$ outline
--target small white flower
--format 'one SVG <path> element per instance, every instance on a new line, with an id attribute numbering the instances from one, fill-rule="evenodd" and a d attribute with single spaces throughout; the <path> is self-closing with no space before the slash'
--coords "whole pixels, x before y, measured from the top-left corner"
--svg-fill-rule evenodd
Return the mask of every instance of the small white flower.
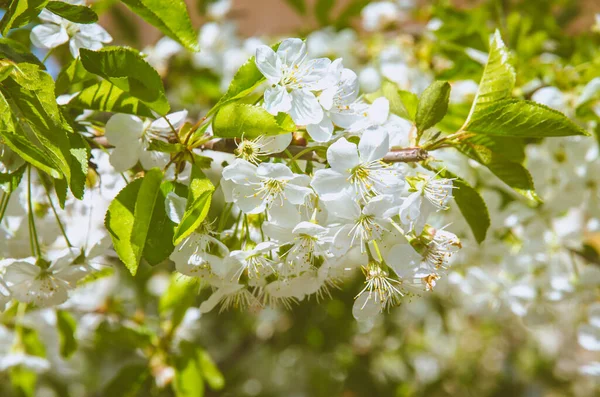
<path id="1" fill-rule="evenodd" d="M 231 164 L 224 168 L 222 186 L 227 191 L 225 195 L 238 205 L 242 211 L 248 214 L 257 214 L 274 205 L 282 206 L 287 204 L 298 205 L 304 204 L 308 196 L 312 194 L 312 190 L 308 186 L 309 176 L 294 174 L 285 164 L 273 163 L 262 163 L 258 167 L 243 159 L 237 159 Z"/>
<path id="2" fill-rule="evenodd" d="M 275 115 L 281 112 L 289 113 L 295 123 L 300 125 L 317 124 L 323 119 L 323 111 L 316 96 L 313 92 L 322 90 L 334 83 L 329 73 L 330 60 L 326 58 L 308 60 L 306 44 L 301 39 L 286 39 L 280 45 L 276 53 L 270 47 L 263 45 L 256 50 L 256 65 L 271 86 L 265 91 L 264 98 L 265 109 Z"/>
<path id="3" fill-rule="evenodd" d="M 124 114 L 115 114 L 108 121 L 105 128 L 105 135 L 109 142 L 115 146 L 110 155 L 110 161 L 116 171 L 123 172 L 130 169 L 139 161 L 144 169 L 148 170 L 154 167 L 163 167 L 169 162 L 169 155 L 165 153 L 147 150 L 152 139 L 163 139 L 172 132 L 170 122 L 175 130 L 179 129 L 184 123 L 187 116 L 186 110 L 166 115 L 169 123 L 163 118 L 152 121 L 144 121 L 136 116 Z"/>
<path id="4" fill-rule="evenodd" d="M 428 216 L 434 209 L 439 210 L 448 210 L 448 202 L 452 199 L 453 179 L 438 178 L 437 174 L 432 176 L 422 175 L 412 179 L 412 184 L 415 191 L 406 198 L 400 208 L 399 213 L 402 224 L 420 233 L 426 221 Z M 422 198 L 426 199 L 425 203 Z"/>
<path id="5" fill-rule="evenodd" d="M 90 269 L 86 264 L 73 263 L 82 254 L 79 249 L 70 248 L 64 251 L 45 269 L 36 265 L 33 258 L 29 258 L 15 261 L 6 267 L 5 273 L 3 278 L 14 298 L 22 302 L 35 304 L 40 307 L 55 306 L 65 302 L 68 297 L 68 291 L 76 287 L 77 282 L 89 273 Z"/>
<path id="6" fill-rule="evenodd" d="M 381 30 L 393 23 L 397 22 L 401 15 L 398 6 L 394 3 L 390 1 L 381 1 L 368 4 L 362 10 L 361 14 L 363 27 L 368 31 L 374 31 Z"/>
<path id="7" fill-rule="evenodd" d="M 69 21 L 45 9 L 39 14 L 39 18 L 46 23 L 34 27 L 31 32 L 30 38 L 34 46 L 40 48 L 51 49 L 59 46 L 69 41 L 69 46 L 72 56 L 76 58 L 79 56 L 79 49 L 84 48 L 94 50 L 101 49 L 105 43 L 111 43 L 112 37 L 100 25 L 95 23 L 89 24 L 80 24 Z M 85 4 L 81 1 L 69 1 L 69 3 L 80 4 Z"/>
<path id="8" fill-rule="evenodd" d="M 6 305 L 12 298 L 10 291 L 2 279 L 1 277 L 0 280 L 0 313 L 4 311 L 6 307 Z"/>
<path id="9" fill-rule="evenodd" d="M 328 254 L 332 239 L 328 237 L 329 229 L 312 222 L 302 221 L 290 228 L 283 227 L 272 222 L 268 222 L 263 225 L 263 229 L 267 235 L 280 243 L 280 245 L 291 245 L 289 249 L 282 255 L 287 263 L 294 267 L 293 271 L 296 273 L 310 269 L 314 264 L 316 258 L 324 256 Z"/>
<path id="10" fill-rule="evenodd" d="M 175 264 L 177 271 L 188 276 L 197 277 L 208 277 L 211 272 L 219 274 L 223 267 L 224 260 L 229 254 L 229 249 L 219 240 L 211 236 L 205 223 L 200 227 L 198 231 L 193 233 L 176 248 L 170 256 L 170 258 Z"/>
<path id="11" fill-rule="evenodd" d="M 342 137 L 328 148 L 327 155 L 328 162 L 331 168 L 318 170 L 314 175 L 311 185 L 322 200 L 327 201 L 336 200 L 346 195 L 355 198 L 365 198 L 370 196 L 395 192 L 405 184 L 399 171 L 380 160 L 389 152 L 389 140 L 387 132 L 381 128 L 375 130 L 367 130 L 362 136 L 358 146 Z"/>
<path id="12" fill-rule="evenodd" d="M 258 165 L 261 156 L 267 156 L 274 153 L 279 153 L 283 151 L 288 147 L 292 140 L 292 134 L 289 133 L 271 136 L 263 135 L 251 140 L 244 139 L 238 146 L 235 152 L 237 156 L 253 164 Z"/>
<path id="13" fill-rule="evenodd" d="M 457 250 L 462 247 L 460 241 L 456 235 L 443 229 L 432 229 L 433 236 L 423 254 L 424 259 L 423 266 L 428 269 L 433 273 L 446 269 L 450 259 Z"/>
<path id="14" fill-rule="evenodd" d="M 343 220 L 343 225 L 339 228 L 334 237 L 332 250 L 335 255 L 343 255 L 351 248 L 355 246 L 360 246 L 363 253 L 367 243 L 374 240 L 380 240 L 384 232 L 388 230 L 390 225 L 389 219 L 393 214 L 397 212 L 397 205 L 391 195 L 381 195 L 370 199 L 368 203 L 361 209 L 355 200 L 349 198 L 336 200 L 326 207 L 330 212 Z"/>
<path id="15" fill-rule="evenodd" d="M 236 260 L 240 264 L 240 268 L 236 273 L 236 278 L 239 279 L 245 271 L 247 271 L 248 277 L 252 279 L 255 278 L 266 277 L 274 272 L 273 264 L 276 262 L 266 256 L 279 246 L 279 245 L 271 241 L 265 241 L 260 243 L 250 250 L 238 250 L 230 252 L 230 257 Z"/>
<path id="16" fill-rule="evenodd" d="M 388 310 L 392 307 L 399 305 L 402 298 L 405 294 L 402 287 L 402 283 L 398 280 L 390 277 L 388 271 L 383 268 L 381 264 L 371 261 L 368 265 L 362 268 L 365 276 L 365 286 L 355 298 L 355 302 L 353 308 L 353 315 L 357 320 L 362 321 L 374 316 L 384 310 Z"/>

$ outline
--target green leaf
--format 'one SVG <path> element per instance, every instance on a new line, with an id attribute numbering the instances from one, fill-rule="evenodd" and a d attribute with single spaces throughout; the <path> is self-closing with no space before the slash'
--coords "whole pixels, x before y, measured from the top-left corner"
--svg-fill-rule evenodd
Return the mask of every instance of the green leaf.
<path id="1" fill-rule="evenodd" d="M 164 294 L 160 296 L 159 311 L 162 317 L 170 319 L 171 323 L 171 329 L 176 329 L 183 319 L 187 309 L 194 304 L 200 285 L 197 278 L 191 277 L 176 273 L 171 274 L 169 286 Z"/>
<path id="2" fill-rule="evenodd" d="M 440 173 L 441 177 L 450 179 L 454 178 L 453 185 L 453 197 L 457 205 L 463 216 L 469 225 L 476 240 L 480 245 L 484 241 L 488 230 L 490 226 L 490 218 L 486 204 L 480 194 L 464 180 L 444 169 Z"/>
<path id="3" fill-rule="evenodd" d="M 419 101 L 415 119 L 415 123 L 418 131 L 420 133 L 430 128 L 443 119 L 448 109 L 449 97 L 451 88 L 449 82 L 436 81 L 423 91 Z"/>
<path id="4" fill-rule="evenodd" d="M 525 140 L 512 137 L 506 137 L 482 135 L 477 135 L 461 140 L 457 146 L 463 153 L 476 152 L 468 155 L 476 160 L 483 159 L 482 164 L 485 164 L 485 159 L 492 159 L 494 155 L 498 155 L 509 161 L 513 162 L 522 163 L 525 159 Z"/>
<path id="5" fill-rule="evenodd" d="M 19 365 L 20 366 L 13 367 L 9 369 L 10 379 L 13 389 L 17 392 L 18 397 L 35 397 L 36 386 L 38 377 L 36 372 L 32 370 L 26 368 L 25 366 Z"/>
<path id="6" fill-rule="evenodd" d="M 59 336 L 60 351 L 61 357 L 69 358 L 77 349 L 78 344 L 75 335 L 77 323 L 73 317 L 69 312 L 62 310 L 56 310 L 57 328 Z"/>
<path id="7" fill-rule="evenodd" d="M 60 1 L 49 1 L 46 7 L 46 9 L 59 16 L 75 23 L 86 24 L 94 23 L 98 21 L 98 16 L 92 8 L 82 5 L 76 5 L 67 3 Z"/>
<path id="8" fill-rule="evenodd" d="M 199 46 L 196 33 L 193 28 L 184 0 L 123 0 L 123 2 L 134 12 L 140 16 L 147 22 L 158 28 L 166 35 L 177 41 L 189 50 L 195 52 L 199 50 Z"/>
<path id="9" fill-rule="evenodd" d="M 218 368 L 207 351 L 203 350 L 199 350 L 199 354 L 201 371 L 208 384 L 211 389 L 216 390 L 222 390 L 225 384 L 225 380 L 223 375 Z"/>
<path id="10" fill-rule="evenodd" d="M 139 99 L 161 115 L 166 115 L 170 108 L 160 76 L 135 50 L 123 47 L 106 47 L 98 51 L 93 51 L 85 49 L 80 50 L 81 62 L 88 71 L 104 78 L 122 90 Z"/>
<path id="11" fill-rule="evenodd" d="M 317 19 L 321 26 L 326 26 L 329 24 L 329 20 L 330 14 L 335 3 L 335 0 L 317 0 L 315 4 L 315 15 Z"/>
<path id="12" fill-rule="evenodd" d="M 561 113 L 546 106 L 530 101 L 511 99 L 504 99 L 475 110 L 468 123 L 464 126 L 464 131 L 481 134 L 510 137 L 530 138 L 555 137 L 577 135 L 588 135 L 588 133 L 576 125 Z"/>
<path id="13" fill-rule="evenodd" d="M 479 146 L 463 141 L 463 144 L 456 145 L 456 148 L 469 157 L 485 166 L 495 175 L 510 187 L 520 194 L 529 199 L 538 202 L 542 202 L 535 192 L 534 184 L 530 174 L 524 166 L 518 162 L 511 161 L 497 152 L 490 149 L 487 152 L 485 146 Z"/>
<path id="14" fill-rule="evenodd" d="M 382 84 L 382 88 L 379 90 L 373 93 L 365 95 L 366 100 L 371 103 L 376 99 L 382 96 L 389 100 L 390 108 L 390 112 L 391 112 L 407 120 L 414 121 L 416 116 L 417 106 L 419 101 L 417 96 L 413 93 L 407 91 L 399 90 L 396 84 L 386 80 Z"/>
<path id="15" fill-rule="evenodd" d="M 142 364 L 132 364 L 123 367 L 118 373 L 105 387 L 101 395 L 106 396 L 133 397 L 137 396 L 145 381 L 150 375 L 148 367 Z"/>
<path id="16" fill-rule="evenodd" d="M 184 341 L 180 347 L 181 353 L 175 360 L 175 377 L 172 385 L 176 397 L 202 397 L 204 394 L 204 385 L 200 360 L 200 354 L 202 350 L 196 345 L 192 343 Z"/>
<path id="17" fill-rule="evenodd" d="M 111 236 L 115 250 L 120 258 L 134 277 L 137 271 L 142 256 L 152 265 L 159 263 L 168 257 L 173 250 L 173 231 L 174 225 L 168 218 L 164 206 L 167 193 L 175 188 L 173 183 L 169 182 L 161 183 L 163 175 L 159 169 L 151 169 L 143 178 L 137 179 L 127 185 L 116 197 L 111 203 L 106 214 L 105 225 Z"/>
<path id="18" fill-rule="evenodd" d="M 134 216 L 136 200 L 143 181 L 141 178 L 131 182 L 121 190 L 109 206 L 105 219 L 105 225 L 111 236 L 114 248 L 119 257 L 130 271 L 132 275 L 136 274 L 139 263 L 139 258 L 136 258 L 130 240 L 132 235 L 133 225 L 135 220 Z"/>
<path id="19" fill-rule="evenodd" d="M 257 67 L 255 61 L 254 55 L 239 68 L 231 82 L 226 93 L 222 96 L 214 107 L 209 111 L 208 115 L 212 115 L 214 113 L 221 107 L 237 99 L 244 97 L 253 91 L 261 83 L 266 80 L 265 78 Z M 279 42 L 271 47 L 275 52 L 279 46 Z"/>
<path id="20" fill-rule="evenodd" d="M 88 72 L 84 67 L 79 58 L 76 58 L 69 63 L 69 65 L 62 69 L 57 77 L 55 85 L 55 91 L 56 95 L 67 93 L 74 85 L 98 79 L 95 75 Z"/>
<path id="21" fill-rule="evenodd" d="M 8 193 L 15 191 L 20 183 L 25 170 L 27 168 L 25 164 L 18 169 L 10 173 L 0 173 L 0 189 L 1 189 Z"/>
<path id="22" fill-rule="evenodd" d="M 5 127 L 0 132 L 7 143 L 11 148 L 33 164 L 56 178 L 62 177 L 54 171 L 58 169 L 69 181 L 71 156 L 69 136 L 73 131 L 58 109 L 54 94 L 54 82 L 50 75 L 41 70 L 35 65 L 23 63 L 17 65 L 10 77 L 0 83 L 0 92 L 4 99 L 0 105 L 3 109 L 3 123 Z M 39 158 L 39 151 L 33 148 L 40 149 L 45 155 L 43 160 Z"/>
<path id="23" fill-rule="evenodd" d="M 153 111 L 140 100 L 130 95 L 108 81 L 102 81 L 99 83 L 85 88 L 69 101 L 67 105 L 74 108 L 96 110 L 107 112 L 132 114 L 140 116 L 154 118 Z"/>
<path id="24" fill-rule="evenodd" d="M 37 57 L 30 52 L 28 48 L 19 42 L 8 38 L 0 38 L 0 58 L 6 58 L 11 60 L 16 63 L 21 63 L 23 62 L 28 63 L 35 64 L 41 68 L 41 69 L 45 69 L 45 67 Z"/>
<path id="25" fill-rule="evenodd" d="M 48 0 L 12 0 L 4 15 L 0 21 L 0 33 L 4 36 L 6 36 L 11 28 L 17 28 L 25 25 L 31 22 L 42 10 L 45 6 Z"/>
<path id="26" fill-rule="evenodd" d="M 88 165 L 91 154 L 91 149 L 83 136 L 78 133 L 69 133 L 71 159 L 70 163 L 71 167 L 70 180 L 69 184 L 71 191 L 76 198 L 83 199 L 84 193 L 88 170 Z"/>
<path id="27" fill-rule="evenodd" d="M 165 209 L 165 201 L 168 193 L 174 191 L 175 187 L 174 182 L 166 181 L 160 185 L 160 190 L 157 194 L 148 232 L 147 233 L 146 240 L 143 252 L 143 256 L 150 265 L 156 265 L 167 259 L 174 249 L 173 243 L 175 224 L 169 218 Z"/>
<path id="28" fill-rule="evenodd" d="M 488 60 L 474 101 L 473 108 L 483 107 L 488 104 L 503 99 L 510 98 L 516 81 L 516 75 L 513 67 L 510 63 L 510 54 L 502 39 L 498 30 L 496 30 L 490 46 L 490 50 Z"/>
<path id="29" fill-rule="evenodd" d="M 304 15 L 306 14 L 306 7 L 305 0 L 286 0 L 287 3 L 299 13 L 299 14 Z"/>
<path id="30" fill-rule="evenodd" d="M 145 248 L 151 226 L 154 227 L 152 223 L 154 219 L 155 211 L 160 215 L 161 209 L 164 215 L 164 199 L 160 201 L 161 193 L 161 185 L 163 174 L 159 169 L 155 168 L 146 173 L 141 184 L 136 200 L 134 212 L 134 220 L 132 228 L 130 241 L 133 253 L 136 259 L 136 270 Z M 131 275 L 135 275 L 134 271 Z"/>
<path id="31" fill-rule="evenodd" d="M 289 122 L 289 117 L 282 118 L 279 123 L 277 118 L 261 107 L 242 103 L 235 102 L 224 106 L 218 111 L 213 120 L 213 132 L 215 136 L 230 138 L 255 138 L 261 135 L 274 135 L 294 131 L 295 124 L 292 128 L 293 122 Z"/>
<path id="32" fill-rule="evenodd" d="M 186 209 L 179 225 L 177 225 L 173 239 L 175 245 L 179 244 L 199 227 L 206 217 L 210 208 L 212 196 L 215 188 L 211 182 L 202 172 L 197 166 L 193 166 L 192 169 L 191 181 L 188 188 L 188 195 Z"/>

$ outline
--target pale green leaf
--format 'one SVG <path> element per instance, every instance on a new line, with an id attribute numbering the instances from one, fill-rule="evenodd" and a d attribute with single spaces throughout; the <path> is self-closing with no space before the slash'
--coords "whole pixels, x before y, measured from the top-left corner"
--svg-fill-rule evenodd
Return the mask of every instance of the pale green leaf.
<path id="1" fill-rule="evenodd" d="M 11 0 L 8 8 L 0 21 L 0 33 L 5 37 L 11 28 L 17 28 L 28 24 L 40 13 L 45 6 L 48 0 Z"/>
<path id="2" fill-rule="evenodd" d="M 449 97 L 451 88 L 449 83 L 444 81 L 436 81 L 425 89 L 419 100 L 415 120 L 415 124 L 419 133 L 421 133 L 430 128 L 443 119 L 448 109 Z"/>
<path id="3" fill-rule="evenodd" d="M 78 344 L 75 335 L 77 323 L 73 317 L 69 312 L 62 310 L 57 310 L 56 313 L 57 324 L 56 325 L 59 337 L 60 353 L 62 357 L 69 358 L 77 350 Z"/>
<path id="4" fill-rule="evenodd" d="M 230 138 L 255 138 L 262 135 L 275 135 L 293 131 L 295 127 L 287 115 L 278 122 L 278 119 L 263 108 L 258 106 L 235 102 L 224 106 L 218 111 L 213 120 L 213 132 L 215 136 Z"/>
<path id="5" fill-rule="evenodd" d="M 176 397 L 202 397 L 204 394 L 204 385 L 200 360 L 200 353 L 202 350 L 195 344 L 183 340 L 180 347 L 181 354 L 175 360 L 175 377 L 172 386 Z"/>
<path id="6" fill-rule="evenodd" d="M 150 227 L 147 233 L 146 240 L 143 252 L 143 256 L 150 265 L 156 265 L 167 259 L 174 249 L 173 240 L 175 225 L 169 218 L 166 212 L 164 203 L 168 193 L 175 190 L 175 183 L 168 181 L 164 181 L 160 186 L 160 190 L 157 194 L 150 222 Z"/>
<path id="7" fill-rule="evenodd" d="M 185 1 L 181 0 L 122 0 L 133 12 L 139 15 L 147 22 L 158 28 L 162 32 L 166 35 L 177 41 L 189 50 L 194 52 L 199 50 L 197 35 L 193 27 L 187 10 Z"/>
<path id="8" fill-rule="evenodd" d="M 575 124 L 561 113 L 546 106 L 530 101 L 511 99 L 506 99 L 495 102 L 484 107 L 476 109 L 469 121 L 464 127 L 464 131 L 481 134 L 509 137 L 528 138 L 557 137 L 576 135 L 588 135 L 588 133 Z"/>
<path id="9" fill-rule="evenodd" d="M 381 90 L 365 95 L 366 100 L 371 103 L 376 99 L 382 96 L 389 100 L 390 108 L 390 112 L 399 116 L 407 120 L 414 121 L 416 115 L 417 107 L 419 100 L 415 94 L 407 91 L 400 90 L 395 83 L 386 80 L 382 84 Z"/>
<path id="10" fill-rule="evenodd" d="M 83 136 L 78 133 L 71 133 L 69 135 L 71 159 L 70 163 L 71 167 L 70 179 L 70 183 L 69 183 L 71 191 L 76 198 L 83 199 L 88 169 L 88 164 L 91 154 L 90 148 Z"/>
<path id="11" fill-rule="evenodd" d="M 212 196 L 215 188 L 211 182 L 202 172 L 197 166 L 193 166 L 192 169 L 191 181 L 188 188 L 188 195 L 186 209 L 181 221 L 176 228 L 173 239 L 175 246 L 179 244 L 199 227 L 206 217 L 210 208 Z"/>
<path id="12" fill-rule="evenodd" d="M 45 69 L 45 67 L 36 56 L 31 53 L 28 48 L 21 43 L 17 41 L 7 38 L 0 38 L 0 58 L 6 58 L 11 60 L 16 63 L 28 63 L 35 64 L 41 68 L 41 69 Z"/>
<path id="13" fill-rule="evenodd" d="M 222 390 L 225 384 L 225 380 L 223 375 L 218 368 L 207 351 L 201 349 L 199 352 L 200 365 L 202 373 L 208 384 L 211 389 L 216 390 Z"/>
<path id="14" fill-rule="evenodd" d="M 164 294 L 161 295 L 159 303 L 159 312 L 161 316 L 170 319 L 171 325 L 171 329 L 176 329 L 181 322 L 188 308 L 192 306 L 198 293 L 200 286 L 198 279 L 193 277 L 186 276 L 178 273 L 171 274 L 169 286 Z"/>
<path id="15" fill-rule="evenodd" d="M 98 110 L 107 112 L 132 114 L 145 117 L 154 117 L 151 109 L 140 100 L 134 97 L 107 81 L 102 81 L 99 83 L 85 88 L 69 101 L 67 106 L 82 109 Z"/>
<path id="16" fill-rule="evenodd" d="M 117 374 L 104 388 L 101 395 L 104 396 L 135 397 L 137 396 L 143 384 L 150 375 L 149 368 L 143 364 L 131 364 L 123 367 Z"/>
<path id="17" fill-rule="evenodd" d="M 93 51 L 85 49 L 80 50 L 81 63 L 90 72 L 100 76 L 124 91 L 144 102 L 148 107 L 162 115 L 166 115 L 170 108 L 160 76 L 142 57 L 137 51 L 123 47 L 106 47 L 98 51 Z"/>
<path id="18" fill-rule="evenodd" d="M 88 72 L 82 64 L 80 59 L 76 58 L 70 62 L 67 66 L 63 68 L 57 77 L 55 85 L 55 91 L 56 95 L 68 93 L 72 88 L 74 86 L 80 83 L 84 83 L 90 81 L 96 81 L 97 79 L 96 75 Z"/>
<path id="19" fill-rule="evenodd" d="M 82 5 L 69 4 L 62 1 L 49 1 L 45 8 L 55 14 L 72 22 L 83 24 L 90 24 L 98 21 L 98 16 L 92 8 Z"/>
<path id="20" fill-rule="evenodd" d="M 481 107 L 493 102 L 511 97 L 512 91 L 515 85 L 516 75 L 513 67 L 510 63 L 510 54 L 502 39 L 497 29 L 490 44 L 490 50 L 489 55 L 473 106 L 474 108 Z"/>
<path id="21" fill-rule="evenodd" d="M 490 226 L 490 218 L 486 204 L 480 194 L 464 180 L 444 169 L 440 173 L 441 177 L 450 179 L 454 177 L 453 184 L 453 197 L 457 205 L 463 216 L 469 225 L 476 240 L 480 245 L 484 241 L 488 230 Z"/>

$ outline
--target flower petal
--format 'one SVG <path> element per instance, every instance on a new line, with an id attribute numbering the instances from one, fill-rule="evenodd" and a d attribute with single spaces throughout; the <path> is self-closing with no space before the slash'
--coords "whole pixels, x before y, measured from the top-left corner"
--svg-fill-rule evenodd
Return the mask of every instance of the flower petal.
<path id="1" fill-rule="evenodd" d="M 108 139 L 109 143 L 115 146 L 119 146 L 122 144 L 127 144 L 135 140 L 138 140 L 142 135 L 144 131 L 144 123 L 139 117 L 126 114 L 115 114 L 107 121 L 105 128 L 105 137 Z"/>
<path id="2" fill-rule="evenodd" d="M 291 95 L 292 99 L 291 108 L 289 111 L 290 115 L 296 124 L 302 125 L 315 124 L 319 123 L 322 119 L 324 114 L 322 108 L 314 94 L 307 90 L 301 89 L 292 91 Z"/>
<path id="3" fill-rule="evenodd" d="M 282 78 L 282 64 L 280 59 L 274 51 L 269 46 L 261 45 L 256 50 L 255 62 L 257 67 L 271 85 L 279 83 Z"/>
<path id="4" fill-rule="evenodd" d="M 343 172 L 347 173 L 356 166 L 360 164 L 360 161 L 357 146 L 344 138 L 340 138 L 329 147 L 327 151 L 327 159 L 331 168 L 339 172 Z"/>
<path id="5" fill-rule="evenodd" d="M 311 182 L 311 185 L 318 195 L 321 200 L 325 201 L 336 200 L 345 195 L 350 186 L 347 180 L 347 175 L 341 173 L 332 169 L 322 169 L 315 172 L 314 176 Z"/>
<path id="6" fill-rule="evenodd" d="M 382 128 L 378 128 L 374 129 L 369 129 L 364 132 L 359 143 L 358 148 L 360 155 L 360 161 L 363 163 L 374 161 L 383 158 L 388 152 L 390 148 L 389 145 L 389 137 L 387 131 Z"/>
<path id="7" fill-rule="evenodd" d="M 53 24 L 43 24 L 34 27 L 30 34 L 31 43 L 36 47 L 50 49 L 65 43 L 70 39 L 65 28 L 61 26 Z"/>
<path id="8" fill-rule="evenodd" d="M 334 127 L 329 116 L 326 113 L 319 124 L 310 124 L 306 126 L 307 131 L 312 138 L 317 142 L 327 142 L 331 139 L 334 129 Z"/>
<path id="9" fill-rule="evenodd" d="M 264 94 L 264 107 L 270 114 L 276 115 L 280 112 L 288 112 L 292 107 L 292 97 L 287 91 L 285 87 L 277 85 L 277 86 L 267 89 Z"/>

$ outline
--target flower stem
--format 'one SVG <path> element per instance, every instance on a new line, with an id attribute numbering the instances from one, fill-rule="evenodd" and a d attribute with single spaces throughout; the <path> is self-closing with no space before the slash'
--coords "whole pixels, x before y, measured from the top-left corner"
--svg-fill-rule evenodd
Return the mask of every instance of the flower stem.
<path id="1" fill-rule="evenodd" d="M 41 251 L 39 245 L 38 237 L 36 228 L 35 223 L 32 203 L 31 190 L 32 179 L 31 178 L 31 166 L 29 165 L 27 170 L 28 176 L 27 194 L 28 206 L 29 235 L 30 241 L 30 246 L 33 256 L 40 258 L 41 256 Z"/>
<path id="2" fill-rule="evenodd" d="M 3 192 L 2 197 L 0 200 L 0 222 L 2 221 L 9 203 L 12 192 L 12 191 L 7 192 L 9 193 Z"/>
<path id="3" fill-rule="evenodd" d="M 42 184 L 45 190 L 48 200 L 49 203 L 54 215 L 60 230 L 69 248 L 73 247 L 73 246 L 69 240 L 64 227 L 61 221 L 53 202 L 47 185 L 42 180 Z"/>

